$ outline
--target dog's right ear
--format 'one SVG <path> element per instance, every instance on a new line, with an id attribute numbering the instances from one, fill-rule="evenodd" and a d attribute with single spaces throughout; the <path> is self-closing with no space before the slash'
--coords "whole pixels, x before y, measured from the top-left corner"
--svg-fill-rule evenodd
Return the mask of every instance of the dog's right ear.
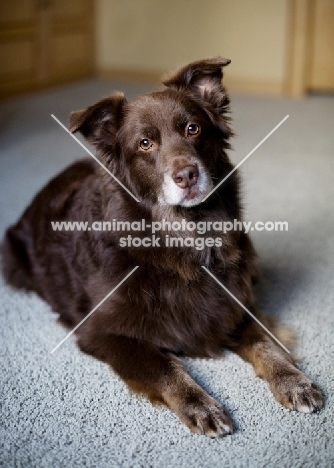
<path id="1" fill-rule="evenodd" d="M 104 150 L 107 147 L 113 146 L 115 135 L 121 124 L 123 114 L 123 110 L 126 100 L 123 93 L 115 93 L 110 96 L 85 109 L 77 111 L 71 113 L 70 118 L 70 130 L 73 134 L 78 131 L 91 143 L 98 149 Z"/>

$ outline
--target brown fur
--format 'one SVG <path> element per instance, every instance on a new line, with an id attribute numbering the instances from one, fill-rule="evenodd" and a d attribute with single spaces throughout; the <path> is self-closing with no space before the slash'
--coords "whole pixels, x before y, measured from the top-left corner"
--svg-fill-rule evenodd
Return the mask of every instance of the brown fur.
<path id="1" fill-rule="evenodd" d="M 200 266 L 205 265 L 239 300 L 276 333 L 276 325 L 257 312 L 253 292 L 253 282 L 256 276 L 255 255 L 250 239 L 244 232 L 228 232 L 222 236 L 222 247 L 206 247 L 202 250 L 176 247 L 120 247 L 119 242 L 124 233 L 91 231 L 52 231 L 50 221 L 93 221 L 107 220 L 130 221 L 145 219 L 148 223 L 156 220 L 229 221 L 242 218 L 236 172 L 203 203 L 187 206 L 176 203 L 161 203 L 162 189 L 166 174 L 188 194 L 200 189 L 198 179 L 206 174 L 213 187 L 233 169 L 226 153 L 232 133 L 227 115 L 229 99 L 221 83 L 223 66 L 229 64 L 228 60 L 217 58 L 193 63 L 179 70 L 164 81 L 166 89 L 127 102 L 121 93 L 116 93 L 82 111 L 72 112 L 70 126 L 72 132 L 80 131 L 96 148 L 98 156 L 103 163 L 141 202 L 136 202 L 106 173 L 91 160 L 78 161 L 46 185 L 33 201 L 16 224 L 7 230 L 2 249 L 4 275 L 8 283 L 16 287 L 34 290 L 51 305 L 65 323 L 73 327 L 120 282 L 135 265 L 141 267 L 77 329 L 78 343 L 82 350 L 108 363 L 131 388 L 169 406 L 192 431 L 217 436 L 233 432 L 232 424 L 224 408 L 201 389 L 187 374 L 175 355 L 219 357 L 224 347 L 233 350 L 253 365 L 257 374 L 267 380 L 274 395 L 286 407 L 303 411 L 314 411 L 322 406 L 322 395 L 315 385 L 295 367 L 292 360 L 224 291 Z M 144 138 L 151 145 L 148 149 L 141 147 Z M 135 232 L 136 237 L 147 237 L 150 233 Z M 194 236 L 192 232 L 177 235 Z"/>

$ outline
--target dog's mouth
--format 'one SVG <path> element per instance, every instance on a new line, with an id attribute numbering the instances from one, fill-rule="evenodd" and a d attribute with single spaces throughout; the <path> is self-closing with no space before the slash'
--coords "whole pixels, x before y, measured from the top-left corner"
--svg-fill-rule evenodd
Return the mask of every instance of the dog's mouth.
<path id="1" fill-rule="evenodd" d="M 194 206 L 201 203 L 204 198 L 209 192 L 211 190 L 211 186 L 210 185 L 210 190 L 206 190 L 204 193 L 196 187 L 188 189 L 185 189 L 186 191 L 179 203 L 177 203 L 178 205 L 185 206 Z"/>
<path id="2" fill-rule="evenodd" d="M 197 197 L 198 196 L 198 192 L 199 191 L 190 189 L 188 192 L 188 194 L 184 197 L 186 201 L 187 200 L 191 200 Z"/>

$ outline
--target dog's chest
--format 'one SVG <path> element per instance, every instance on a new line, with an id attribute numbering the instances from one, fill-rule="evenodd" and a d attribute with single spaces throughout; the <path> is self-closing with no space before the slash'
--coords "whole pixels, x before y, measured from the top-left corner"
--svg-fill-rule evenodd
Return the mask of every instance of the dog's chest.
<path id="1" fill-rule="evenodd" d="M 131 311 L 126 320 L 126 333 L 132 332 L 137 337 L 151 342 L 162 348 L 188 355 L 216 356 L 220 354 L 222 348 L 227 340 L 228 335 L 234 330 L 234 318 L 224 295 L 224 291 L 207 276 L 203 270 L 194 280 L 185 280 L 176 275 L 170 276 L 160 276 L 156 274 L 149 279 L 144 273 L 138 279 L 134 288 L 129 288 L 127 296 L 129 303 L 127 309 Z"/>

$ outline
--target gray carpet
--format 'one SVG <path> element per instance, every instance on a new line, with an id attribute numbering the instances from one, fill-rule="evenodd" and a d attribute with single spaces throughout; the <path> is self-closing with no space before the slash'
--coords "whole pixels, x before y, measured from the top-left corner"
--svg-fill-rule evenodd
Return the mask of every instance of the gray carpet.
<path id="1" fill-rule="evenodd" d="M 264 382 L 255 377 L 251 367 L 229 352 L 222 360 L 184 360 L 189 372 L 208 392 L 227 407 L 233 419 L 236 431 L 232 436 L 214 440 L 191 434 L 170 411 L 162 407 L 152 407 L 146 400 L 131 394 L 107 366 L 78 351 L 73 336 L 51 356 L 50 351 L 66 334 L 47 304 L 34 295 L 15 292 L 1 282 L 1 385 L 0 466 L 79 467 L 83 466 L 106 467 L 334 467 L 333 429 L 334 297 L 334 219 L 334 133 L 333 129 L 334 97 L 318 96 L 299 101 L 236 95 L 231 98 L 236 135 L 231 159 L 237 164 L 286 114 L 291 116 L 250 158 L 242 167 L 246 219 L 254 221 L 289 221 L 289 232 L 253 232 L 252 236 L 259 254 L 259 263 L 263 276 L 257 293 L 261 307 L 295 330 L 299 338 L 296 351 L 300 358 L 300 367 L 320 385 L 326 398 L 324 409 L 318 414 L 307 415 L 288 411 L 275 401 Z M 5 101 L 1 106 L 0 233 L 17 218 L 36 191 L 52 176 L 84 152 L 49 115 L 53 113 L 62 121 L 67 123 L 68 113 L 92 103 L 113 89 L 125 90 L 129 98 L 152 87 L 117 83 L 87 81 L 59 89 Z"/>

